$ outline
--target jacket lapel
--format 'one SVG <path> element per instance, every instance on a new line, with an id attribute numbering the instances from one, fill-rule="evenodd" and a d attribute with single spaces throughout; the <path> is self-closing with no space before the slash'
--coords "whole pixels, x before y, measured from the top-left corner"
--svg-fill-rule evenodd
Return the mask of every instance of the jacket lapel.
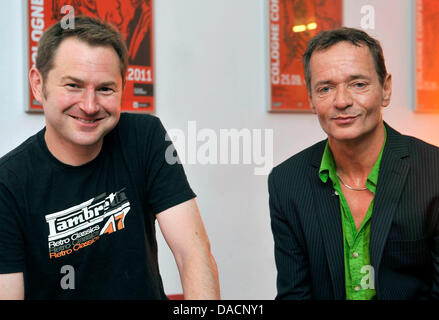
<path id="1" fill-rule="evenodd" d="M 326 184 L 319 179 L 319 170 L 321 161 L 326 143 L 326 140 L 316 148 L 312 157 L 312 164 L 313 168 L 310 172 L 313 194 L 313 198 L 316 204 L 317 217 L 318 217 L 328 264 L 332 280 L 335 299 L 345 299 L 345 270 L 344 261 L 343 234 L 341 220 L 341 214 L 338 195 L 335 195 L 329 178 Z"/>
<path id="2" fill-rule="evenodd" d="M 371 222 L 370 245 L 370 260 L 372 265 L 377 273 L 379 269 L 383 251 L 391 226 L 394 214 L 398 204 L 410 167 L 408 162 L 402 159 L 409 157 L 408 148 L 402 135 L 385 124 L 387 132 L 387 141 L 382 158 L 374 204 Z"/>

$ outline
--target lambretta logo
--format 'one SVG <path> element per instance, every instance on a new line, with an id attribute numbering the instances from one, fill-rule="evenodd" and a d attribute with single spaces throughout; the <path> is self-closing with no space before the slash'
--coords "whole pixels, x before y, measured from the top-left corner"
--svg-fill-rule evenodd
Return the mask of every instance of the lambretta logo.
<path id="1" fill-rule="evenodd" d="M 95 226 L 106 220 L 104 224 L 100 229 L 99 235 L 106 233 L 111 233 L 117 230 L 124 228 L 124 221 L 127 214 L 130 210 L 130 205 L 123 188 L 121 191 L 110 193 L 107 197 L 105 193 L 97 197 L 65 210 L 46 215 L 46 221 L 49 226 L 49 234 L 48 238 L 49 242 L 68 237 L 73 236 L 77 237 L 77 233 L 82 230 Z"/>

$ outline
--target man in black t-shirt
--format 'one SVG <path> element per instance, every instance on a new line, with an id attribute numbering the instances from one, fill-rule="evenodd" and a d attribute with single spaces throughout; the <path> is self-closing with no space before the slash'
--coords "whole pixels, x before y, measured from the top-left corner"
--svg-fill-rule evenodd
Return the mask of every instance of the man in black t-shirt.
<path id="1" fill-rule="evenodd" d="M 155 223 L 156 219 L 166 241 L 174 255 L 179 270 L 185 299 L 216 299 L 220 296 L 216 263 L 210 251 L 210 245 L 191 189 L 181 164 L 171 164 L 166 158 L 170 150 L 175 152 L 159 119 L 148 115 L 121 114 L 120 110 L 127 66 L 127 49 L 119 33 L 112 27 L 97 19 L 85 17 L 75 17 L 75 29 L 65 29 L 58 23 L 49 28 L 40 39 L 36 67 L 30 70 L 29 79 L 34 96 L 44 107 L 46 127 L 0 159 L 0 299 L 166 299 L 158 267 Z M 66 280 L 67 272 L 74 274 Z"/>

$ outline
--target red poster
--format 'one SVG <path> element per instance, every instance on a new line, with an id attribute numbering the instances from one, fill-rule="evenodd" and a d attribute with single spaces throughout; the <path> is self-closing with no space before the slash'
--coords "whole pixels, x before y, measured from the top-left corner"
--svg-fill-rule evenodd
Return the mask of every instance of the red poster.
<path id="1" fill-rule="evenodd" d="M 34 66 L 37 52 L 38 42 L 44 30 L 71 12 L 67 10 L 62 10 L 64 6 L 69 5 L 74 8 L 74 15 L 86 15 L 100 18 L 109 22 L 118 28 L 125 40 L 129 51 L 129 66 L 126 76 L 126 84 L 123 98 L 122 111 L 143 112 L 154 112 L 154 102 L 153 85 L 154 81 L 153 64 L 153 15 L 152 0 L 28 0 L 28 39 L 29 67 Z M 26 111 L 42 111 L 42 107 L 34 98 L 29 87 L 29 105 Z"/>
<path id="2" fill-rule="evenodd" d="M 436 0 L 416 0 L 416 90 L 416 111 L 421 112 L 439 112 L 439 61 L 438 57 L 439 47 L 439 2 Z"/>
<path id="3" fill-rule="evenodd" d="M 270 82 L 271 92 L 270 111 L 295 111 L 310 112 L 308 97 L 304 76 L 302 60 L 308 41 L 320 31 L 336 28 L 342 26 L 342 0 L 269 0 L 269 11 L 270 73 Z"/>

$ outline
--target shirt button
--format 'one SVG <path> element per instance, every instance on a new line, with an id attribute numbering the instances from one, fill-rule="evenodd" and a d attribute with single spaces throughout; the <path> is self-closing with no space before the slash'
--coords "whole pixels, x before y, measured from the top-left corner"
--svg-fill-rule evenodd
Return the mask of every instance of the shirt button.
<path id="1" fill-rule="evenodd" d="M 358 258 L 359 254 L 357 252 L 353 252 L 352 256 L 355 258 Z"/>
<path id="2" fill-rule="evenodd" d="M 337 197 L 339 195 L 337 191 L 334 192 L 334 193 Z"/>
<path id="3" fill-rule="evenodd" d="M 355 292 L 356 291 L 359 291 L 361 289 L 360 286 L 359 287 L 358 285 L 354 287 Z"/>

